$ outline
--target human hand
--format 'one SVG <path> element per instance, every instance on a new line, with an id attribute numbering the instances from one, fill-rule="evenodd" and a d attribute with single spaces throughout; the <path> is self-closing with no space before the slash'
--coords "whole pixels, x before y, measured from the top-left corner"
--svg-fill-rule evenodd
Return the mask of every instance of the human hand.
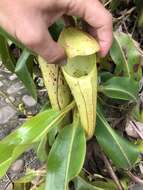
<path id="1" fill-rule="evenodd" d="M 65 57 L 64 51 L 58 43 L 54 42 L 48 31 L 48 27 L 52 25 L 56 20 L 65 14 L 73 16 L 78 16 L 85 20 L 89 24 L 88 29 L 89 33 L 98 39 L 100 45 L 101 51 L 101 56 L 105 56 L 110 48 L 112 43 L 112 18 L 111 14 L 107 11 L 99 1 L 100 0 L 16 0 L 12 1 L 6 0 L 0 0 L 0 9 L 1 7 L 0 16 L 0 25 L 8 32 L 29 48 L 40 55 L 44 58 L 50 63 L 53 63 Z"/>

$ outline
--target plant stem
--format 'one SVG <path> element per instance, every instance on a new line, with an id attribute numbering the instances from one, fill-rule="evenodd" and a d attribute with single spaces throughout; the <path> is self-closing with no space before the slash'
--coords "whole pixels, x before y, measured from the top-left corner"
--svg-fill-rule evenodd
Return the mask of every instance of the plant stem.
<path id="1" fill-rule="evenodd" d="M 123 190 L 123 188 L 121 184 L 114 171 L 109 161 L 103 152 L 102 151 L 101 155 L 105 164 L 106 168 L 107 168 L 112 179 L 113 179 L 119 190 Z"/>
<path id="2" fill-rule="evenodd" d="M 71 103 L 61 110 L 61 114 L 59 115 L 63 116 L 70 111 L 70 110 L 74 108 L 76 104 L 74 100 L 71 102 Z"/>

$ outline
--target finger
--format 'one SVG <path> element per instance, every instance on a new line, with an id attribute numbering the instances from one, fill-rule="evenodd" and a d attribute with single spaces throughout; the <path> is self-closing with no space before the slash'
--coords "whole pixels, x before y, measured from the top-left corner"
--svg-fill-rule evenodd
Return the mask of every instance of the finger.
<path id="1" fill-rule="evenodd" d="M 35 51 L 50 63 L 55 63 L 59 62 L 63 59 L 65 58 L 65 53 L 63 49 L 58 43 L 54 41 L 48 31 L 45 30 L 45 34 L 43 34 L 43 37 L 39 43 L 39 44 L 35 47 L 32 48 L 36 50 Z"/>
<path id="2" fill-rule="evenodd" d="M 72 0 L 69 6 L 67 14 L 72 15 L 78 16 L 82 18 L 90 25 L 90 29 L 89 30 L 93 36 L 97 36 L 101 49 L 101 55 L 104 56 L 106 55 L 110 48 L 112 43 L 112 17 L 111 15 L 98 0 L 90 0 L 86 1 L 82 0 Z"/>
<path id="3" fill-rule="evenodd" d="M 38 27 L 28 28 L 28 32 L 24 32 L 26 31 L 22 28 L 22 32 L 21 30 L 18 30 L 16 33 L 16 37 L 24 44 L 30 49 L 31 49 L 50 63 L 56 63 L 56 62 L 61 60 L 65 58 L 65 54 L 63 49 L 59 44 L 54 41 L 48 31 L 45 26 L 43 27 L 44 26 L 40 27 L 38 24 Z"/>

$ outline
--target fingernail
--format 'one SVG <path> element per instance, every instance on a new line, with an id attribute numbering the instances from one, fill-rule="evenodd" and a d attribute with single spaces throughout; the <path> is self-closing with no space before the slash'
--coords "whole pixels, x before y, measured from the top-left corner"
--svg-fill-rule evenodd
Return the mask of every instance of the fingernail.
<path id="1" fill-rule="evenodd" d="M 107 54 L 109 50 L 109 46 L 107 42 L 102 41 L 101 43 L 100 41 L 100 48 L 101 46 L 100 55 L 101 57 L 105 57 Z"/>

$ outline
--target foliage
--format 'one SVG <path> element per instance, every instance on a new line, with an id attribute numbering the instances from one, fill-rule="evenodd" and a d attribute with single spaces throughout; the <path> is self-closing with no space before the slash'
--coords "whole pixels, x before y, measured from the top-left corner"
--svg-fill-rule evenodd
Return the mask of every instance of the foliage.
<path id="1" fill-rule="evenodd" d="M 111 158 L 113 162 L 117 167 L 127 169 L 127 168 L 131 168 L 134 163 L 136 162 L 138 157 L 139 151 L 137 147 L 132 145 L 131 143 L 127 141 L 115 132 L 109 125 L 102 113 L 103 112 L 101 108 L 98 107 L 97 110 L 97 127 L 95 133 L 98 142 L 102 147 L 106 154 Z M 116 151 L 116 155 L 115 153 Z"/>
<path id="2" fill-rule="evenodd" d="M 26 172 L 25 176 L 15 182 L 14 189 L 26 189 L 25 184 L 30 183 L 32 179 L 39 175 L 43 179 L 34 190 L 65 190 L 69 189 L 69 184 L 72 180 L 76 190 L 103 190 L 116 189 L 116 185 L 113 180 L 107 178 L 94 181 L 90 183 L 85 172 L 83 175 L 83 170 L 86 153 L 86 141 L 92 138 L 97 140 L 97 143 L 100 148 L 108 157 L 116 168 L 124 172 L 133 168 L 138 161 L 140 157 L 142 141 L 138 147 L 134 141 L 125 138 L 121 130 L 113 129 L 111 124 L 108 121 L 108 108 L 115 107 L 114 111 L 130 104 L 137 105 L 127 112 L 127 117 L 140 118 L 141 114 L 137 103 L 139 99 L 139 81 L 142 75 L 140 58 L 140 54 L 135 42 L 130 35 L 122 32 L 115 32 L 113 44 L 109 54 L 105 59 L 99 59 L 95 53 L 99 50 L 99 46 L 93 37 L 78 29 L 78 23 L 76 28 L 71 27 L 65 28 L 63 22 L 59 21 L 49 28 L 54 39 L 58 41 L 65 50 L 67 57 L 67 64 L 63 66 L 55 65 L 51 65 L 40 57 L 37 57 L 2 29 L 0 29 L 0 53 L 2 61 L 7 69 L 16 74 L 23 83 L 32 96 L 37 100 L 37 90 L 34 81 L 34 69 L 35 59 L 38 62 L 48 93 L 51 106 L 44 111 L 43 110 L 35 116 L 29 119 L 20 127 L 0 141 L 0 176 L 3 176 L 14 161 L 24 152 L 32 146 L 36 150 L 38 158 L 42 160 L 46 165 L 44 169 L 44 176 L 42 170 L 38 173 L 32 170 Z M 20 48 L 21 54 L 18 60 L 10 49 L 10 43 L 15 43 L 16 48 Z M 118 6 L 115 2 L 110 5 L 113 10 Z M 109 61 L 114 69 L 110 71 Z M 113 105 L 109 105 L 111 101 Z M 50 151 L 46 150 L 50 147 Z M 96 62 L 99 64 L 98 68 Z"/>

